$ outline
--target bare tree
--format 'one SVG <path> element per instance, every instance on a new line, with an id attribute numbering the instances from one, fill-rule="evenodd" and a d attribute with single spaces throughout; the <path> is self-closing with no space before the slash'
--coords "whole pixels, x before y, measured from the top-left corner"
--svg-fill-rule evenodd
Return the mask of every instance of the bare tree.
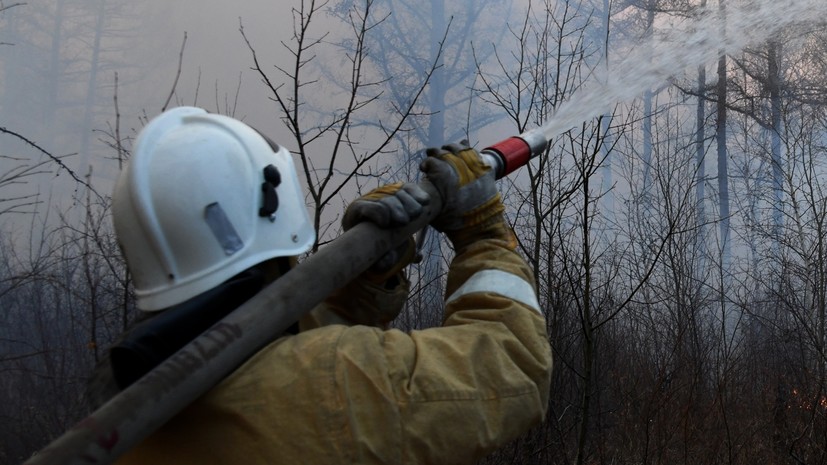
<path id="1" fill-rule="evenodd" d="M 135 39 L 134 33 L 141 18 L 136 13 L 138 6 L 121 0 L 100 0 L 93 2 L 78 2 L 70 0 L 53 0 L 46 2 L 28 3 L 8 14 L 8 24 L 3 31 L 14 44 L 0 58 L 4 66 L 4 81 L 0 98 L 0 112 L 16 115 L 15 126 L 25 128 L 29 136 L 47 147 L 72 147 L 71 151 L 79 154 L 75 162 L 83 173 L 90 160 L 90 152 L 97 150 L 92 132 L 92 127 L 104 124 L 109 104 L 107 98 L 109 90 L 100 81 L 100 74 L 120 69 L 122 73 L 136 66 L 124 60 L 123 53 Z"/>
<path id="2" fill-rule="evenodd" d="M 350 80 L 348 89 L 337 101 L 328 99 L 325 108 L 311 108 L 312 95 L 325 85 L 312 68 L 317 55 L 327 44 L 325 27 L 316 23 L 328 3 L 314 0 L 303 0 L 293 11 L 294 20 L 292 41 L 283 45 L 294 58 L 293 63 L 276 65 L 279 79 L 272 78 L 261 65 L 252 43 L 247 39 L 242 25 L 240 30 L 252 54 L 255 69 L 275 103 L 281 118 L 293 137 L 291 150 L 298 156 L 314 212 L 314 225 L 319 234 L 314 250 L 322 243 L 329 225 L 323 221 L 324 210 L 348 187 L 358 187 L 364 178 L 377 178 L 382 172 L 375 172 L 373 163 L 392 154 L 395 137 L 406 130 L 410 118 L 417 115 L 417 103 L 438 63 L 431 63 L 418 86 L 408 91 L 405 105 L 395 106 L 378 123 L 374 130 L 366 134 L 359 127 L 360 113 L 374 111 L 379 102 L 385 78 L 368 74 L 368 39 L 386 18 L 375 14 L 373 0 L 369 0 L 348 10 L 347 17 L 353 44 L 353 53 L 346 58 Z M 331 115 L 319 122 L 307 123 L 306 115 L 312 113 Z M 375 141 L 368 145 L 361 142 L 368 137 Z"/>
<path id="3" fill-rule="evenodd" d="M 527 178 L 510 183 L 504 194 L 514 200 L 515 222 L 523 252 L 534 267 L 543 304 L 547 308 L 552 343 L 558 363 L 547 433 L 523 439 L 519 444 L 536 446 L 550 462 L 583 463 L 598 460 L 608 439 L 601 434 L 606 421 L 600 407 L 607 392 L 601 387 L 606 375 L 614 323 L 621 317 L 659 266 L 663 252 L 684 229 L 683 221 L 691 204 L 691 186 L 675 192 L 678 181 L 669 181 L 675 167 L 650 160 L 647 165 L 658 168 L 658 194 L 674 198 L 663 211 L 662 222 L 654 222 L 638 212 L 629 218 L 624 241 L 615 235 L 619 224 L 607 221 L 619 213 L 602 211 L 600 201 L 609 187 L 596 182 L 609 154 L 617 155 L 617 145 L 629 127 L 628 123 L 608 126 L 599 118 L 552 140 L 550 152 L 527 168 Z M 525 22 L 512 29 L 511 60 L 501 59 L 497 75 L 480 66 L 481 98 L 506 112 L 520 132 L 530 123 L 541 124 L 561 102 L 578 97 L 576 91 L 588 77 L 600 47 L 587 32 L 593 25 L 574 2 L 546 2 L 527 14 Z M 639 184 L 632 184 L 637 194 L 623 203 L 640 206 Z M 516 454 L 531 462 L 528 453 Z M 673 155 L 665 159 L 679 163 Z M 612 137 L 601 131 L 608 127 Z"/>

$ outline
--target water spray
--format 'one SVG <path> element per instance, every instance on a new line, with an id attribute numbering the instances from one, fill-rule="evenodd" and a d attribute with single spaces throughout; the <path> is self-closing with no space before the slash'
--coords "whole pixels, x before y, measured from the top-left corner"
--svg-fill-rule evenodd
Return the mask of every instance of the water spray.
<path id="1" fill-rule="evenodd" d="M 614 58 L 606 68 L 596 70 L 589 82 L 583 84 L 573 96 L 556 107 L 553 116 L 545 121 L 539 130 L 549 138 L 553 138 L 593 118 L 611 111 L 616 104 L 632 101 L 648 89 L 654 89 L 704 64 L 716 62 L 721 53 L 739 51 L 748 46 L 764 42 L 786 27 L 816 22 L 827 16 L 827 2 L 823 0 L 746 0 L 742 2 L 728 2 L 725 12 L 719 9 L 717 4 L 696 8 L 692 16 L 677 20 L 658 32 L 652 43 L 632 48 L 625 56 Z"/>

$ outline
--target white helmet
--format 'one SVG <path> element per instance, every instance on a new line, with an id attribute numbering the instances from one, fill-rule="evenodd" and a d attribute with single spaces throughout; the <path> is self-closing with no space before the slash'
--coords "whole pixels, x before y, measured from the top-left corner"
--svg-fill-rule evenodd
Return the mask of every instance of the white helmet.
<path id="1" fill-rule="evenodd" d="M 212 288 L 247 268 L 274 257 L 298 255 L 310 249 L 315 241 L 315 233 L 307 212 L 291 155 L 286 149 L 271 142 L 249 126 L 232 118 L 208 113 L 200 108 L 178 107 L 167 111 L 150 121 L 138 136 L 130 162 L 119 177 L 113 196 L 113 218 L 115 230 L 133 278 L 138 308 L 148 311 L 160 310 L 187 300 Z"/>

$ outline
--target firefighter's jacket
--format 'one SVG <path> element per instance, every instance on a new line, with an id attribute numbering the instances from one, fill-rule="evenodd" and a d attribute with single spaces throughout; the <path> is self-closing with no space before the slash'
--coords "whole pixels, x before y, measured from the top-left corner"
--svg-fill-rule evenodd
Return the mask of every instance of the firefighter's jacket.
<path id="1" fill-rule="evenodd" d="M 360 325 L 337 324 L 347 321 L 346 300 L 366 306 L 376 305 L 379 313 L 396 315 L 403 301 L 392 291 L 382 292 L 378 286 L 337 294 L 302 323 L 304 331 L 272 342 L 217 386 L 124 456 L 119 463 L 140 464 L 450 464 L 471 463 L 515 438 L 543 419 L 547 406 L 552 362 L 545 321 L 536 297 L 531 271 L 507 242 L 492 239 L 475 242 L 455 258 L 449 270 L 444 324 L 440 327 L 410 332 Z"/>

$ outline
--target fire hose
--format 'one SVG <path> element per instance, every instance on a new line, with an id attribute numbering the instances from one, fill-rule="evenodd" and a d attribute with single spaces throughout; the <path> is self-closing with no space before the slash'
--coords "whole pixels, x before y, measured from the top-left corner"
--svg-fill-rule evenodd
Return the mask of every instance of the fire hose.
<path id="1" fill-rule="evenodd" d="M 401 228 L 386 231 L 366 222 L 357 225 L 295 267 L 189 343 L 133 384 L 118 394 L 28 460 L 24 465 L 108 464 L 136 445 L 239 367 L 250 357 L 281 334 L 336 289 L 342 287 L 360 274 L 391 249 L 427 226 L 441 212 L 442 202 L 439 194 L 430 183 L 421 183 L 422 187 L 432 198 L 418 219 Z M 481 151 L 481 157 L 495 172 L 498 179 L 508 175 L 545 151 L 548 140 L 539 131 L 534 130 L 504 140 Z M 308 282 L 314 283 L 314 292 L 301 292 Z"/>

